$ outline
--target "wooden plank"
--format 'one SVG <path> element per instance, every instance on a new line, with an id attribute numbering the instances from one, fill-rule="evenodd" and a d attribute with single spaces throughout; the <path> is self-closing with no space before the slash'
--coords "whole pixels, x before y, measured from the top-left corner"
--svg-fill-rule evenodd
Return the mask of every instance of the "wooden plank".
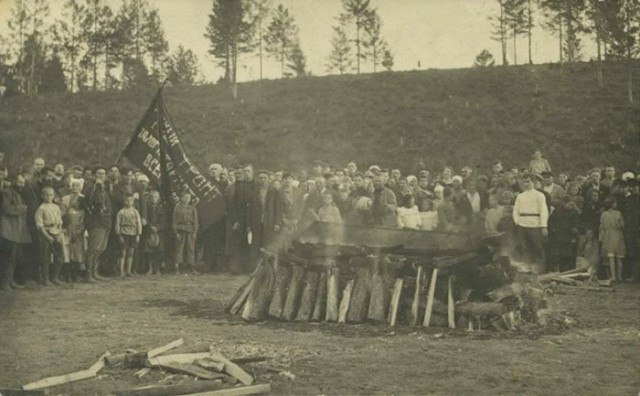
<path id="1" fill-rule="evenodd" d="M 199 353 L 193 353 L 177 354 L 158 356 L 147 360 L 147 365 L 152 367 L 164 364 L 168 364 L 175 363 L 179 364 L 186 363 L 191 363 L 198 359 L 203 359 L 211 357 L 210 352 L 201 352 Z"/>
<path id="2" fill-rule="evenodd" d="M 339 319 L 339 284 L 340 270 L 338 267 L 334 267 L 328 270 L 327 287 L 327 295 L 326 314 L 325 319 L 326 321 L 335 322 Z"/>
<path id="3" fill-rule="evenodd" d="M 294 318 L 298 308 L 300 290 L 305 272 L 304 268 L 300 266 L 293 266 L 292 270 L 292 274 L 287 295 L 287 298 L 284 306 L 282 318 L 285 320 L 290 321 Z"/>
<path id="4" fill-rule="evenodd" d="M 421 280 L 422 282 L 422 271 L 423 269 L 420 265 L 417 270 L 415 287 L 413 300 L 411 308 L 411 326 L 416 326 L 418 322 L 419 317 L 419 313 L 420 293 L 422 285 Z"/>
<path id="5" fill-rule="evenodd" d="M 220 389 L 222 385 L 220 380 L 201 380 L 197 381 L 193 381 L 172 385 L 157 385 L 147 386 L 126 390 L 120 390 L 115 392 L 115 396 L 161 396 L 184 395 L 190 395 L 213 390 Z"/>
<path id="6" fill-rule="evenodd" d="M 232 305 L 228 311 L 233 315 L 237 315 L 238 313 L 245 303 L 250 292 L 253 287 L 256 278 L 252 275 L 250 280 L 246 287 L 242 291 L 239 296 Z"/>
<path id="7" fill-rule="evenodd" d="M 281 319 L 287 294 L 287 290 L 291 275 L 291 266 L 279 265 L 276 271 L 276 278 L 273 295 L 270 302 L 268 313 L 269 316 L 277 319 Z"/>
<path id="8" fill-rule="evenodd" d="M 218 361 L 223 362 L 225 365 L 224 371 L 228 374 L 237 379 L 244 385 L 251 385 L 253 382 L 253 377 L 247 373 L 241 368 L 239 366 L 228 359 L 221 354 L 215 351 L 211 351 L 210 354 L 212 359 Z"/>
<path id="9" fill-rule="evenodd" d="M 338 323 L 346 323 L 346 319 L 349 308 L 349 305 L 354 284 L 354 280 L 352 278 L 346 285 L 343 291 L 342 300 L 341 300 L 339 308 Z"/>
<path id="10" fill-rule="evenodd" d="M 389 313 L 389 324 L 394 327 L 396 323 L 399 304 L 401 298 L 401 294 L 403 286 L 403 280 L 403 278 L 396 279 L 392 296 L 390 304 Z"/>
<path id="11" fill-rule="evenodd" d="M 183 345 L 184 341 L 181 337 L 180 339 L 175 340 L 165 345 L 148 351 L 147 354 L 147 358 L 152 358 L 163 353 L 180 346 Z"/>
<path id="12" fill-rule="evenodd" d="M 387 292 L 382 275 L 378 273 L 373 273 L 371 281 L 371 290 L 368 313 L 367 314 L 367 319 L 378 322 L 383 322 L 386 320 L 387 300 Z"/>
<path id="13" fill-rule="evenodd" d="M 145 367 L 141 369 L 134 373 L 134 376 L 138 378 L 139 379 L 146 375 L 147 374 L 151 371 L 151 368 L 147 367 Z"/>
<path id="14" fill-rule="evenodd" d="M 312 321 L 321 321 L 325 316 L 327 300 L 327 273 L 324 269 L 319 274 L 317 289 L 314 306 L 312 317 Z"/>
<path id="15" fill-rule="evenodd" d="M 204 358 L 206 359 L 198 359 L 194 360 L 194 364 L 195 364 L 206 369 L 208 369 L 212 370 L 216 372 L 223 372 L 224 370 L 224 363 L 215 361 L 209 358 Z"/>
<path id="16" fill-rule="evenodd" d="M 220 373 L 213 372 L 198 366 L 194 364 L 186 363 L 164 363 L 153 367 L 159 367 L 168 371 L 179 373 L 187 374 L 203 379 L 208 380 L 225 379 L 227 375 Z"/>
<path id="17" fill-rule="evenodd" d="M 50 377 L 39 380 L 22 386 L 22 390 L 33 390 L 45 388 L 64 384 L 68 383 L 82 380 L 94 377 L 98 374 L 92 370 L 87 369 L 58 376 Z"/>
<path id="18" fill-rule="evenodd" d="M 238 396 L 260 394 L 267 394 L 271 392 L 271 388 L 270 384 L 262 384 L 258 385 L 239 387 L 217 390 L 206 392 L 190 394 L 189 396 Z"/>
<path id="19" fill-rule="evenodd" d="M 370 297 L 371 279 L 370 273 L 368 268 L 357 268 L 357 274 L 358 276 L 355 282 L 350 302 L 346 320 L 349 322 L 358 323 L 363 322 L 367 316 L 369 300 Z"/>
<path id="20" fill-rule="evenodd" d="M 99 357 L 99 359 L 91 366 L 90 366 L 88 370 L 92 371 L 97 374 L 101 369 L 105 367 L 106 363 L 106 358 L 111 355 L 108 351 Z"/>
<path id="21" fill-rule="evenodd" d="M 448 321 L 449 328 L 455 329 L 455 303 L 453 295 L 453 275 L 450 275 L 448 279 Z"/>
<path id="22" fill-rule="evenodd" d="M 295 321 L 309 322 L 313 313 L 318 283 L 318 272 L 309 270 L 305 276 L 303 292 L 300 301 L 300 305 Z"/>
<path id="23" fill-rule="evenodd" d="M 274 269 L 268 261 L 269 260 L 264 260 L 259 269 L 254 277 L 255 281 L 245 304 L 243 311 L 242 318 L 249 321 L 259 321 L 264 319 L 267 313 L 275 281 L 275 276 Z"/>
<path id="24" fill-rule="evenodd" d="M 43 396 L 47 393 L 43 390 L 33 390 L 11 389 L 4 389 L 0 388 L 0 395 L 5 396 Z"/>
<path id="25" fill-rule="evenodd" d="M 438 272 L 438 268 L 434 268 L 431 277 L 430 286 L 428 292 L 427 305 L 425 310 L 425 314 L 423 322 L 423 327 L 429 327 L 431 319 L 433 307 L 436 284 Z"/>

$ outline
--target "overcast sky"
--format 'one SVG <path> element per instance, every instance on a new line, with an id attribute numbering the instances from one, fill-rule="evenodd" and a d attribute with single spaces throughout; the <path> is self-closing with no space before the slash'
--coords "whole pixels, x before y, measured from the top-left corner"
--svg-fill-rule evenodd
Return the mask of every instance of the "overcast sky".
<path id="1" fill-rule="evenodd" d="M 485 48 L 492 52 L 496 59 L 500 59 L 500 43 L 491 40 L 491 25 L 488 18 L 497 12 L 497 0 L 371 0 L 371 4 L 377 8 L 383 22 L 382 31 L 395 57 L 394 70 L 407 70 L 437 68 L 462 68 L 471 66 L 476 55 Z M 171 50 L 181 44 L 196 52 L 206 80 L 215 81 L 222 73 L 208 54 L 208 40 L 203 36 L 212 6 L 212 0 L 148 0 L 149 4 L 160 11 Z M 331 48 L 330 41 L 335 18 L 341 11 L 341 0 L 270 0 L 274 7 L 281 3 L 288 8 L 299 26 L 301 46 L 307 58 L 308 69 L 315 75 L 327 74 L 326 65 Z M 533 63 L 558 62 L 558 40 L 537 27 L 534 32 Z M 255 79 L 260 75 L 256 56 L 243 56 L 239 61 L 238 79 L 243 80 Z M 9 17 L 12 0 L 0 0 L 0 32 L 6 33 L 6 22 Z M 279 78 L 279 67 L 271 60 L 266 60 L 264 76 L 268 78 Z M 518 42 L 518 64 L 527 60 L 527 40 L 523 35 Z M 64 0 L 49 0 L 53 16 L 58 16 Z M 589 59 L 593 54 L 591 39 L 585 38 L 584 58 Z M 122 0 L 106 0 L 114 9 L 120 6 Z M 508 52 L 510 63 L 513 58 L 511 41 Z M 370 71 L 370 65 L 364 65 L 363 70 Z"/>

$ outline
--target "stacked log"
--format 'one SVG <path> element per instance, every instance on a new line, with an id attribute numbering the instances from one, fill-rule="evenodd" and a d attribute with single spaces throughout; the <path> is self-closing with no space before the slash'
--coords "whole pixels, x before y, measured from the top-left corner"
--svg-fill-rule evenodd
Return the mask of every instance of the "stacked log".
<path id="1" fill-rule="evenodd" d="M 300 252 L 280 254 L 277 260 L 267 256 L 227 305 L 227 311 L 248 321 L 258 321 L 267 319 L 302 322 L 317 321 L 344 323 L 386 323 L 391 326 L 401 325 L 431 327 L 442 326 L 451 328 L 462 327 L 469 329 L 486 328 L 515 329 L 520 319 L 535 320 L 537 310 L 544 307 L 544 289 L 531 277 L 518 274 L 507 258 L 501 257 L 494 260 L 487 254 L 475 252 L 453 257 L 440 257 L 436 259 L 361 254 L 353 257 L 306 257 Z"/>

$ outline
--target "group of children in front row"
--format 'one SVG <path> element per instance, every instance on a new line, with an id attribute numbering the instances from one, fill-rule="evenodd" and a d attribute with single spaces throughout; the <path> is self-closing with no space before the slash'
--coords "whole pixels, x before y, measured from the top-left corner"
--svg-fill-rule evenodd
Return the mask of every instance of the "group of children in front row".
<path id="1" fill-rule="evenodd" d="M 84 197 L 80 194 L 64 196 L 59 205 L 55 203 L 55 193 L 53 187 L 44 187 L 42 191 L 42 203 L 35 212 L 35 220 L 37 233 L 37 243 L 40 265 L 40 279 L 43 285 L 61 284 L 60 275 L 66 265 L 68 273 L 84 270 L 83 264 L 88 245 L 83 222 L 84 215 L 79 199 Z M 151 191 L 147 211 L 148 216 L 154 217 L 143 233 L 143 222 L 140 214 L 136 207 L 136 197 L 129 193 L 124 200 L 124 207 L 117 212 L 112 231 L 118 239 L 120 249 L 118 261 L 119 277 L 131 276 L 136 251 L 140 245 L 148 266 L 148 274 L 158 274 L 164 258 L 163 250 L 166 242 L 159 225 L 164 212 L 155 210 L 161 206 L 159 191 Z M 195 242 L 198 226 L 197 210 L 190 204 L 191 198 L 190 192 L 186 191 L 181 194 L 179 202 L 175 205 L 171 225 L 175 240 L 173 258 L 177 272 L 181 263 L 187 263 L 192 269 L 195 258 Z M 77 264 L 75 268 L 70 267 L 71 262 Z"/>

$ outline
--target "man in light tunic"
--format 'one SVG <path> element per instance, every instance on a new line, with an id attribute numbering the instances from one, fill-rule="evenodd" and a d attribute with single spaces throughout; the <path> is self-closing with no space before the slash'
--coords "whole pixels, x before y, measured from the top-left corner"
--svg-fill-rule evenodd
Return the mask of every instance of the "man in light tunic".
<path id="1" fill-rule="evenodd" d="M 545 266 L 544 239 L 548 235 L 547 227 L 547 223 L 549 215 L 545 195 L 535 189 L 530 175 L 523 175 L 522 180 L 524 191 L 517 196 L 513 211 L 513 219 L 517 227 L 518 242 L 523 261 L 530 265 L 533 272 L 538 273 L 543 273 Z"/>

